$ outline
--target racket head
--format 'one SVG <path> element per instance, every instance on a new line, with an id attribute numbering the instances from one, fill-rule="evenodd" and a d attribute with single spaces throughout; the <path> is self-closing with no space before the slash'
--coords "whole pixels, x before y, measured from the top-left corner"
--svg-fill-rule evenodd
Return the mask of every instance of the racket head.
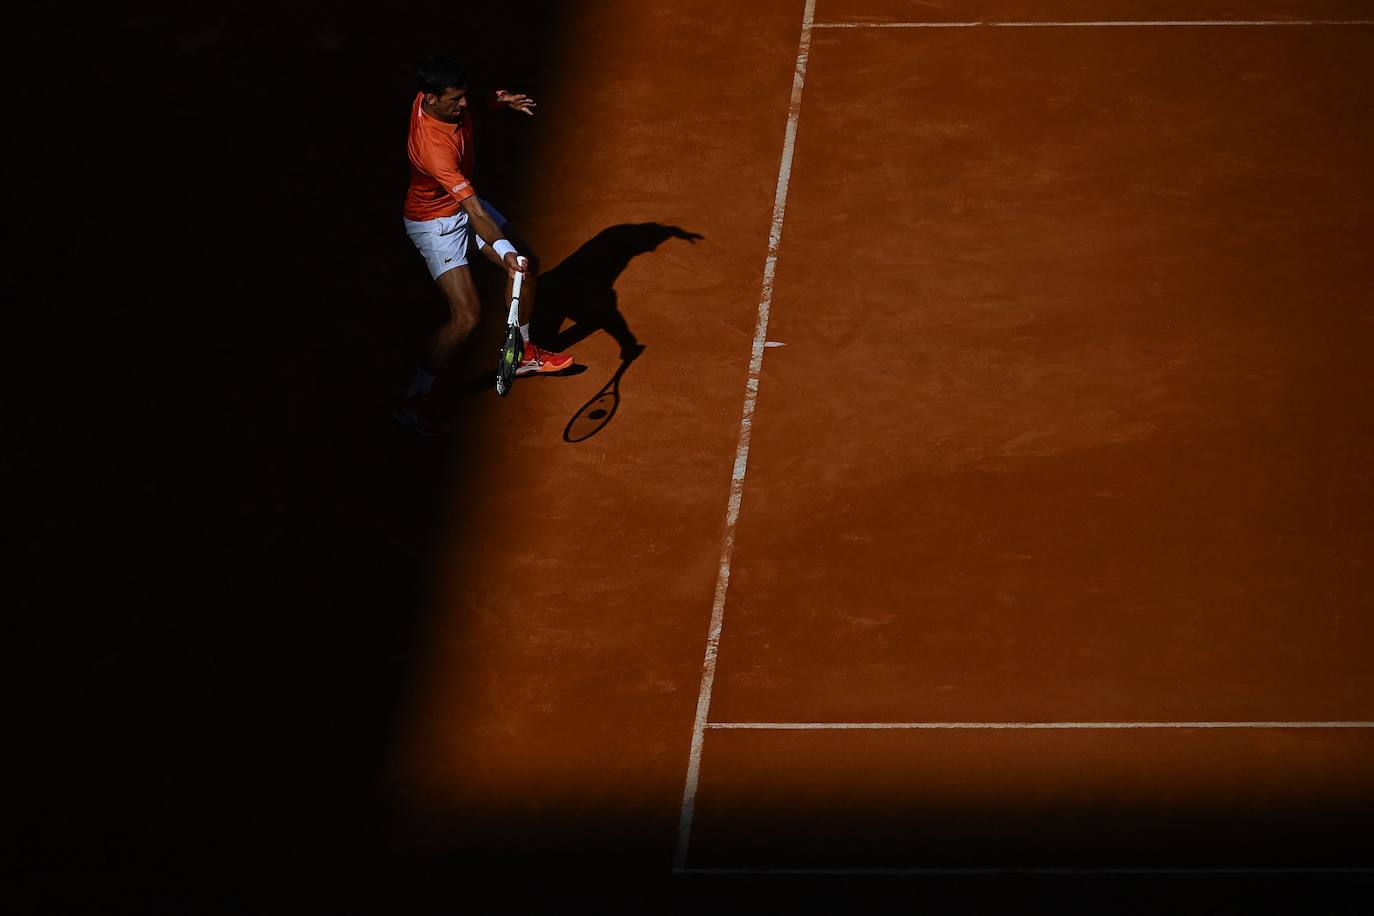
<path id="1" fill-rule="evenodd" d="M 508 327 L 507 334 L 500 355 L 496 380 L 496 390 L 498 395 L 504 396 L 509 392 L 517 369 L 522 361 L 524 352 L 523 339 L 518 327 L 513 325 Z"/>

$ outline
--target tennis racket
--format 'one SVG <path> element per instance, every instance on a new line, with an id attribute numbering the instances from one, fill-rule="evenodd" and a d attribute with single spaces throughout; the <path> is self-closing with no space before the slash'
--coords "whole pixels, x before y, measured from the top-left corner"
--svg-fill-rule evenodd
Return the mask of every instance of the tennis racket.
<path id="1" fill-rule="evenodd" d="M 523 360 L 524 344 L 520 330 L 519 305 L 524 271 L 517 271 L 514 277 L 512 295 L 508 314 L 507 331 L 500 355 L 496 379 L 496 391 L 499 396 L 505 396 L 510 390 L 517 369 Z"/>

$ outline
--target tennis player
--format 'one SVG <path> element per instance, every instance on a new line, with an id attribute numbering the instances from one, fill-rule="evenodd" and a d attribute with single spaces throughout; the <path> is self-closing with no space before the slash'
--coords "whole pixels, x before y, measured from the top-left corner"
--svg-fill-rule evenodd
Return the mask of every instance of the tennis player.
<path id="1" fill-rule="evenodd" d="M 430 394 L 440 370 L 479 321 L 480 303 L 468 266 L 470 243 L 507 272 L 507 298 L 516 272 L 534 269 L 505 236 L 506 219 L 478 196 L 471 180 L 475 158 L 474 134 L 466 71 L 460 59 L 447 56 L 425 60 L 417 69 L 419 91 L 412 104 L 408 140 L 411 180 L 404 206 L 404 225 L 447 301 L 450 317 L 431 339 L 426 363 L 418 369 L 406 394 L 393 410 L 397 420 L 423 435 L 436 436 L 446 434 L 450 427 L 437 416 Z M 523 360 L 516 375 L 555 372 L 571 367 L 572 357 L 543 350 L 530 343 L 527 323 L 520 328 L 525 338 Z M 487 108 L 508 108 L 533 116 L 536 103 L 526 95 L 498 90 L 485 101 Z M 521 308 L 528 317 L 534 284 L 523 283 Z"/>

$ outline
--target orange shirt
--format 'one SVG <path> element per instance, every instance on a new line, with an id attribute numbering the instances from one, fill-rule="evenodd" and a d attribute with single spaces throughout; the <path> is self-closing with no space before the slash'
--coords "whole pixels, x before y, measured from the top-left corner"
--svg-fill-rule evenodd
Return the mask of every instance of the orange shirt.
<path id="1" fill-rule="evenodd" d="M 459 124 L 446 123 L 423 113 L 421 109 L 425 93 L 418 93 L 412 105 L 407 147 L 411 169 L 411 179 L 404 206 L 404 216 L 409 220 L 422 221 L 454 215 L 461 209 L 460 202 L 477 194 L 468 176 L 472 174 L 475 155 L 471 112 L 465 112 Z"/>

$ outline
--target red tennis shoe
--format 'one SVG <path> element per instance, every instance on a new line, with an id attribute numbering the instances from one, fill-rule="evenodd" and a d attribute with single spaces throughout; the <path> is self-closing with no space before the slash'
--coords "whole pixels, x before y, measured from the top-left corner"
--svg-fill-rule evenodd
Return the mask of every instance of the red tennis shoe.
<path id="1" fill-rule="evenodd" d="M 524 344 L 524 355 L 522 363 L 517 369 L 515 375 L 522 376 L 543 373 L 553 373 L 565 370 L 573 365 L 573 358 L 569 355 L 545 350 L 536 346 L 527 340 Z"/>

